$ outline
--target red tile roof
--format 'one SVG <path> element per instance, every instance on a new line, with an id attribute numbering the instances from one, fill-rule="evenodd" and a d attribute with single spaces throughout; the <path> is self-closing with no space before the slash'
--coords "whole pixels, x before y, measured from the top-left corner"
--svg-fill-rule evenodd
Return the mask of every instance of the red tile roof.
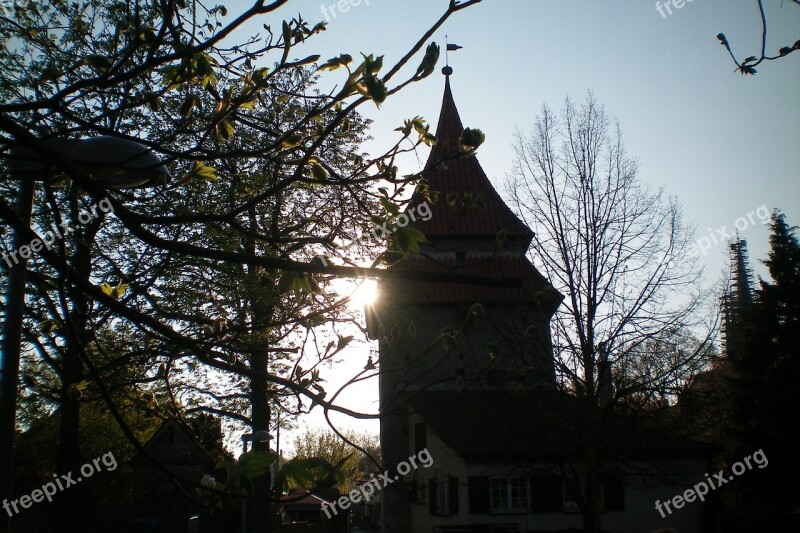
<path id="1" fill-rule="evenodd" d="M 427 163 L 425 174 L 430 190 L 440 192 L 440 201 L 431 206 L 432 215 L 427 221 L 417 220 L 411 224 L 423 233 L 431 243 L 442 238 L 457 238 L 465 244 L 461 250 L 467 253 L 465 264 L 458 264 L 454 255 L 448 259 L 434 259 L 417 255 L 396 263 L 390 268 L 423 272 L 467 274 L 517 282 L 515 287 L 498 287 L 442 282 L 437 283 L 405 280 L 381 281 L 382 301 L 391 300 L 393 305 L 452 304 L 480 302 L 505 304 L 530 303 L 553 312 L 563 298 L 523 255 L 534 234 L 508 207 L 495 190 L 475 157 L 458 158 L 447 161 L 446 170 L 433 170 L 438 161 L 457 151 L 459 138 L 464 128 L 454 102 L 448 76 L 436 134 L 439 140 L 432 150 Z M 484 240 L 484 248 L 490 248 L 499 232 L 504 231 L 507 239 L 517 239 L 516 253 L 481 257 L 469 252 L 474 239 Z M 456 194 L 460 203 L 465 193 L 471 193 L 474 199 L 481 198 L 481 208 L 453 207 L 447 200 L 448 194 Z M 425 200 L 418 196 L 411 201 L 407 213 Z M 524 246 L 519 246 L 519 240 L 524 241 Z"/>
<path id="2" fill-rule="evenodd" d="M 547 281 L 524 256 L 513 256 L 504 255 L 489 257 L 468 257 L 464 265 L 458 265 L 455 259 L 437 260 L 423 257 L 409 258 L 398 263 L 390 268 L 422 272 L 446 272 L 484 276 L 489 279 L 518 279 L 521 286 L 512 288 L 471 285 L 451 283 L 397 280 L 383 282 L 381 290 L 385 292 L 393 304 L 422 304 L 485 303 L 515 303 L 538 302 L 554 310 L 554 304 L 561 301 L 561 296 L 553 289 Z"/>
<path id="3" fill-rule="evenodd" d="M 454 101 L 448 76 L 436 134 L 438 141 L 431 150 L 424 175 L 431 191 L 440 191 L 440 200 L 431 207 L 433 216 L 427 221 L 417 221 L 414 226 L 429 237 L 456 236 L 493 236 L 503 229 L 509 237 L 525 238 L 530 243 L 533 233 L 510 209 L 495 190 L 479 163 L 476 157 L 463 157 L 446 161 L 447 168 L 443 170 L 433 169 L 438 162 L 458 151 L 458 141 L 464 128 Z M 466 193 L 471 193 L 473 198 L 479 198 L 483 208 L 466 210 L 453 208 L 447 201 L 448 195 L 454 193 L 459 203 Z M 418 198 L 411 202 L 410 208 L 425 200 Z"/>

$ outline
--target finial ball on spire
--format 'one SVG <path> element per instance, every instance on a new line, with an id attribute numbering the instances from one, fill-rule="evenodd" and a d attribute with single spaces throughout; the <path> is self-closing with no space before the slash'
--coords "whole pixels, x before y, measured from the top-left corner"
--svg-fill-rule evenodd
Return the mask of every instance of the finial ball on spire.
<path id="1" fill-rule="evenodd" d="M 446 66 L 442 68 L 442 73 L 446 76 L 450 76 L 453 72 L 453 68 L 449 66 Z"/>

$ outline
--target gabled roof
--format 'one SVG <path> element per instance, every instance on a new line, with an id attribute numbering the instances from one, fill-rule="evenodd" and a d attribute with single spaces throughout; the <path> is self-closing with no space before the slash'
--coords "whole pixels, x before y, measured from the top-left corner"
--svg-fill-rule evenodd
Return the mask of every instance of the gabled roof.
<path id="1" fill-rule="evenodd" d="M 584 456 L 580 420 L 583 415 L 575 397 L 555 389 L 519 392 L 507 391 L 422 392 L 409 399 L 413 411 L 421 417 L 431 431 L 469 464 L 509 464 L 579 460 Z M 602 459 L 611 461 L 707 458 L 717 451 L 711 446 L 684 438 L 663 430 L 643 425 L 639 420 L 618 415 L 612 418 L 606 418 L 604 435 L 605 443 Z"/>
<path id="2" fill-rule="evenodd" d="M 330 491 L 323 497 L 322 495 L 313 493 L 305 489 L 296 488 L 291 490 L 281 498 L 281 502 L 285 507 L 295 509 L 320 509 L 324 503 L 330 503 L 336 500 L 339 495 L 338 491 Z"/>
<path id="3" fill-rule="evenodd" d="M 207 463 L 213 468 L 214 462 L 200 445 L 194 436 L 192 430 L 182 423 L 174 419 L 166 419 L 152 437 L 144 444 L 144 448 L 152 455 L 164 463 L 170 465 Z"/>
<path id="4" fill-rule="evenodd" d="M 438 171 L 437 164 L 458 151 L 459 140 L 464 128 L 454 101 L 448 75 L 436 133 L 438 140 L 431 151 L 423 174 L 431 191 L 439 191 L 440 200 L 431 207 L 433 216 L 428 221 L 418 221 L 413 225 L 428 237 L 493 237 L 503 229 L 509 237 L 525 239 L 528 246 L 534 234 L 510 209 L 495 190 L 475 156 L 450 159 L 445 162 L 446 168 Z M 480 209 L 460 210 L 448 205 L 448 194 L 454 194 L 460 203 L 465 193 L 469 193 L 482 204 Z M 412 202 L 410 207 L 425 201 L 420 197 Z"/>

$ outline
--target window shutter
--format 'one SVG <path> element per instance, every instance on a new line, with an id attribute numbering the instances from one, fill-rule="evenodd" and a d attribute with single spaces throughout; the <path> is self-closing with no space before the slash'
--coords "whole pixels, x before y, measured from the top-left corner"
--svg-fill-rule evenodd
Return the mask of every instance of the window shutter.
<path id="1" fill-rule="evenodd" d="M 619 474 L 612 474 L 603 476 L 603 483 L 605 510 L 608 511 L 620 511 L 624 510 L 624 487 L 623 476 Z"/>
<path id="2" fill-rule="evenodd" d="M 490 482 L 488 476 L 469 476 L 468 483 L 469 514 L 490 514 Z"/>
<path id="3" fill-rule="evenodd" d="M 434 479 L 430 479 L 428 482 L 428 496 L 429 512 L 432 516 L 436 514 L 437 506 L 437 494 L 436 490 L 437 486 Z"/>
<path id="4" fill-rule="evenodd" d="M 563 487 L 561 477 L 557 475 L 537 475 L 531 477 L 531 510 L 535 513 L 548 513 L 563 512 L 564 508 Z"/>
<path id="5" fill-rule="evenodd" d="M 425 423 L 416 423 L 414 427 L 414 449 L 417 454 L 421 451 L 427 447 L 426 436 L 427 428 Z"/>
<path id="6" fill-rule="evenodd" d="M 448 487 L 449 492 L 448 496 L 449 514 L 452 515 L 459 515 L 459 503 L 458 478 L 454 477 L 449 478 Z"/>

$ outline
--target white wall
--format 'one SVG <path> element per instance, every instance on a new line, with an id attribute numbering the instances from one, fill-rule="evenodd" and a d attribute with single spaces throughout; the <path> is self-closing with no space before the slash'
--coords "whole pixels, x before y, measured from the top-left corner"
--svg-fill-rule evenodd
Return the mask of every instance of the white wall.
<path id="1" fill-rule="evenodd" d="M 558 531 L 571 528 L 582 528 L 582 518 L 580 513 L 515 514 L 469 515 L 469 501 L 467 481 L 469 475 L 530 475 L 537 467 L 546 469 L 546 465 L 467 465 L 460 457 L 429 431 L 427 439 L 427 447 L 433 459 L 433 467 L 416 471 L 414 481 L 421 482 L 433 478 L 443 479 L 452 476 L 459 477 L 459 514 L 451 517 L 430 515 L 428 504 L 411 504 L 412 522 L 412 531 L 423 533 L 432 532 L 435 526 L 477 524 L 496 524 L 517 523 L 520 532 L 537 531 Z M 646 533 L 657 529 L 671 527 L 682 533 L 701 532 L 704 503 L 697 501 L 688 504 L 663 519 L 655 507 L 656 499 L 664 501 L 672 498 L 703 479 L 707 468 L 704 460 L 670 461 L 659 474 L 659 478 L 668 477 L 673 486 L 664 482 L 647 483 L 633 474 L 624 476 L 625 510 L 620 512 L 602 512 L 601 519 L 603 530 L 612 533 Z M 638 473 L 653 466 L 646 463 L 635 463 L 627 466 Z M 411 427 L 421 419 L 411 416 Z"/>

